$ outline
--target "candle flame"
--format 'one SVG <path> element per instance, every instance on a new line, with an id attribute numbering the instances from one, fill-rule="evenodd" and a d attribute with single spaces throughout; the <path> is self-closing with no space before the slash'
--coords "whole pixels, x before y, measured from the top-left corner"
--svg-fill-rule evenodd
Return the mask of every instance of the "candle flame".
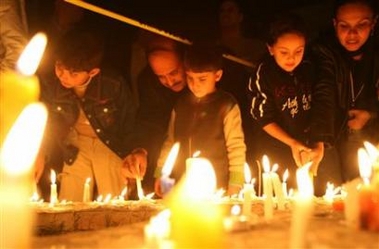
<path id="1" fill-rule="evenodd" d="M 122 197 L 124 197 L 126 195 L 128 188 L 126 187 L 124 187 L 120 195 Z"/>
<path id="2" fill-rule="evenodd" d="M 50 179 L 52 184 L 55 184 L 56 182 L 56 173 L 52 168 L 51 170 Z"/>
<path id="3" fill-rule="evenodd" d="M 169 153 L 164 165 L 162 169 L 162 175 L 163 177 L 167 177 L 170 175 L 174 165 L 176 159 L 179 151 L 180 145 L 178 142 L 174 144 L 170 152 Z"/>
<path id="4" fill-rule="evenodd" d="M 376 160 L 379 160 L 379 150 L 372 144 L 366 141 L 364 143 L 364 147 L 365 147 L 368 154 L 373 164 Z"/>
<path id="5" fill-rule="evenodd" d="M 256 179 L 255 178 L 251 179 L 251 183 L 250 181 L 251 185 L 253 185 L 254 187 L 256 180 Z"/>
<path id="6" fill-rule="evenodd" d="M 30 41 L 25 48 L 25 49 L 22 53 L 17 63 L 17 68 L 20 73 L 27 76 L 33 75 L 36 71 L 38 67 L 47 43 L 47 39 L 45 34 L 41 33 L 37 33 Z"/>
<path id="7" fill-rule="evenodd" d="M 267 155 L 263 155 L 262 159 L 263 169 L 265 173 L 269 173 L 270 171 L 270 164 L 269 159 Z"/>
<path id="8" fill-rule="evenodd" d="M 86 180 L 85 184 L 90 184 L 91 178 L 89 176 Z"/>
<path id="9" fill-rule="evenodd" d="M 369 156 L 366 151 L 362 148 L 361 147 L 358 151 L 359 170 L 361 176 L 365 182 L 369 181 L 369 177 L 370 179 L 372 169 L 370 160 Z"/>
<path id="10" fill-rule="evenodd" d="M 184 187 L 184 191 L 183 195 L 193 200 L 208 200 L 213 197 L 216 190 L 216 177 L 213 166 L 210 161 L 206 159 L 203 159 L 198 161 L 190 167 L 186 174 L 185 178 Z"/>
<path id="11" fill-rule="evenodd" d="M 39 103 L 33 103 L 26 106 L 19 116 L 6 137 L 1 151 L 0 160 L 0 164 L 10 175 L 18 175 L 27 172 L 33 164 L 39 150 L 43 135 L 47 119 L 47 111 L 44 105 Z"/>
<path id="12" fill-rule="evenodd" d="M 286 169 L 283 175 L 283 182 L 286 182 L 289 176 L 289 172 L 288 169 Z"/>
<path id="13" fill-rule="evenodd" d="M 241 211 L 241 209 L 240 205 L 235 204 L 235 205 L 232 206 L 231 210 L 231 214 L 232 216 L 236 216 L 240 215 Z"/>
<path id="14" fill-rule="evenodd" d="M 192 156 L 194 158 L 199 157 L 201 153 L 199 150 L 195 152 L 194 152 Z"/>
<path id="15" fill-rule="evenodd" d="M 298 188 L 298 193 L 299 191 L 300 196 L 307 197 L 313 196 L 313 184 L 312 179 L 309 173 L 310 165 L 311 167 L 312 163 L 311 161 L 303 166 L 298 168 L 296 172 L 296 176 Z"/>
<path id="16" fill-rule="evenodd" d="M 279 167 L 278 164 L 274 164 L 271 170 L 272 173 L 273 171 L 273 173 L 277 171 Z"/>
<path id="17" fill-rule="evenodd" d="M 244 173 L 245 181 L 246 183 L 250 183 L 251 179 L 252 175 L 251 177 L 251 171 L 249 166 L 246 162 L 244 165 Z"/>

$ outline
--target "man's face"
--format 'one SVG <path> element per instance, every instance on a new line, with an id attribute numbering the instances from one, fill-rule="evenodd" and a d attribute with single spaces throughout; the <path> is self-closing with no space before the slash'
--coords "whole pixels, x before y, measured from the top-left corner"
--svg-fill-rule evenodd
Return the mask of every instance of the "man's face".
<path id="1" fill-rule="evenodd" d="M 351 51 L 356 51 L 361 48 L 364 43 L 366 42 L 375 26 L 375 22 L 373 14 L 369 7 L 361 4 L 350 3 L 340 7 L 336 15 L 336 18 L 333 20 L 336 34 L 341 44 L 346 50 Z"/>
<path id="2" fill-rule="evenodd" d="M 178 56 L 174 52 L 170 51 L 156 51 L 150 54 L 148 59 L 151 68 L 154 73 L 158 78 L 161 84 L 175 92 L 179 92 L 184 89 L 186 85 L 185 74 L 183 69 L 183 65 Z"/>

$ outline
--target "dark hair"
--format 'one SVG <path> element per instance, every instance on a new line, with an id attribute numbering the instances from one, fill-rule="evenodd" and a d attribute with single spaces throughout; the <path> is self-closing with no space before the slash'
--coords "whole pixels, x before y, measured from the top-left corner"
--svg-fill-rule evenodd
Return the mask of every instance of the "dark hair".
<path id="1" fill-rule="evenodd" d="M 306 39 L 308 38 L 308 34 L 306 26 L 303 18 L 300 16 L 296 14 L 292 13 L 283 13 L 278 15 L 277 15 L 275 19 L 270 23 L 268 36 L 266 40 L 267 44 L 271 46 L 277 42 L 278 38 L 285 34 L 297 34 L 304 37 Z"/>
<path id="2" fill-rule="evenodd" d="M 100 67 L 102 60 L 104 52 L 104 42 L 101 36 L 97 33 L 91 30 L 83 28 L 73 28 L 64 35 L 58 43 L 56 51 L 56 61 L 60 62 L 68 69 L 74 71 L 89 71 L 95 68 Z"/>
<path id="3" fill-rule="evenodd" d="M 336 17 L 337 13 L 340 8 L 341 7 L 347 4 L 357 4 L 364 5 L 370 8 L 373 12 L 374 16 L 378 14 L 378 0 L 336 0 L 334 1 L 333 10 L 333 17 Z"/>
<path id="4" fill-rule="evenodd" d="M 185 70 L 190 70 L 194 72 L 199 72 L 214 71 L 222 69 L 222 49 L 218 46 L 206 43 L 197 43 L 199 44 L 194 44 L 187 49 L 185 53 L 184 60 L 184 66 Z"/>

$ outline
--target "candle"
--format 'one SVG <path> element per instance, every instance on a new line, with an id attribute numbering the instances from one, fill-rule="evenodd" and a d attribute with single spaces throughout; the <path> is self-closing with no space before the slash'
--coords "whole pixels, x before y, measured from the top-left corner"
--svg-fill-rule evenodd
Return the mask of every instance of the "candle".
<path id="1" fill-rule="evenodd" d="M 175 143 L 171 149 L 162 169 L 160 181 L 162 194 L 165 195 L 169 192 L 175 183 L 175 179 L 169 177 L 171 173 L 173 168 L 179 151 L 180 146 L 179 142 Z"/>
<path id="2" fill-rule="evenodd" d="M 371 176 L 372 172 L 372 161 L 366 151 L 362 147 L 358 151 L 359 168 L 360 174 L 363 180 L 363 183 L 359 189 L 359 197 L 360 223 L 360 227 L 364 229 L 375 230 L 379 231 L 379 219 L 378 215 L 379 207 L 379 190 L 374 189 L 369 180 Z"/>
<path id="3" fill-rule="evenodd" d="M 244 165 L 244 170 L 245 182 L 243 190 L 244 195 L 243 208 L 243 214 L 247 216 L 250 216 L 251 212 L 252 199 L 253 187 L 251 183 L 251 172 L 248 164 L 246 162 Z"/>
<path id="4" fill-rule="evenodd" d="M 272 169 L 270 175 L 271 173 L 272 182 L 274 189 L 275 196 L 277 200 L 279 210 L 284 210 L 285 208 L 285 200 L 284 195 L 282 190 L 282 186 L 280 182 L 278 174 L 276 172 L 278 168 L 278 164 L 275 164 Z"/>
<path id="5" fill-rule="evenodd" d="M 283 194 L 285 198 L 288 197 L 287 188 L 287 181 L 289 176 L 289 172 L 288 169 L 286 169 L 283 175 L 282 182 L 282 188 Z"/>
<path id="6" fill-rule="evenodd" d="M 0 248 L 29 248 L 33 225 L 33 216 L 29 205 L 27 205 L 29 197 L 33 188 L 32 180 L 33 176 L 31 168 L 38 153 L 47 119 L 47 112 L 45 107 L 41 104 L 35 103 L 38 99 L 39 91 L 39 85 L 37 77 L 32 76 L 37 68 L 46 43 L 46 36 L 39 34 L 32 39 L 23 52 L 17 64 L 18 69 L 18 73 L 12 72 L 0 73 L 0 94 L 1 98 L 0 111 L 0 173 L 1 177 L 0 186 L 0 215 L 1 219 L 0 228 L 1 233 Z"/>
<path id="7" fill-rule="evenodd" d="M 2 145 L 0 160 L 0 173 L 2 177 L 0 184 L 1 235 L 0 248 L 28 248 L 32 232 L 33 217 L 29 205 L 27 205 L 33 187 L 31 169 L 35 158 L 38 152 L 40 143 L 42 139 L 44 128 L 47 118 L 47 112 L 44 106 L 40 104 L 29 104 L 22 112 L 10 130 Z M 27 141 L 24 137 L 28 137 Z"/>
<path id="8" fill-rule="evenodd" d="M 298 187 L 298 192 L 295 197 L 295 201 L 294 206 L 291 223 L 290 236 L 290 248 L 307 248 L 306 242 L 307 238 L 307 232 L 309 221 L 313 211 L 313 183 L 309 171 L 311 164 L 311 162 L 297 169 L 296 174 L 297 183 Z"/>
<path id="9" fill-rule="evenodd" d="M 270 165 L 268 157 L 265 154 L 262 159 L 263 169 L 264 169 L 263 178 L 263 192 L 265 197 L 264 202 L 264 216 L 266 220 L 271 220 L 273 217 L 273 194 L 272 181 L 270 171 Z"/>
<path id="10" fill-rule="evenodd" d="M 57 203 L 58 202 L 57 191 L 56 178 L 56 174 L 54 170 L 51 170 L 50 178 L 51 182 L 50 189 L 50 205 L 53 205 Z"/>
<path id="11" fill-rule="evenodd" d="M 39 93 L 39 85 L 38 78 L 33 75 L 37 68 L 47 41 L 45 35 L 39 33 L 33 37 L 21 55 L 17 63 L 18 72 L 13 72 L 9 71 L 5 73 L 0 73 L 0 94 L 1 98 L 0 111 L 0 123 L 1 125 L 0 134 L 1 144 L 8 133 L 13 124 L 24 108 L 26 106 L 31 103 L 38 101 Z"/>
<path id="12" fill-rule="evenodd" d="M 89 202 L 91 201 L 91 199 L 90 184 L 91 178 L 87 178 L 84 184 L 83 193 L 83 201 L 84 203 Z"/>
<path id="13" fill-rule="evenodd" d="M 168 205 L 172 213 L 171 217 L 172 219 L 172 238 L 177 248 L 221 248 L 221 238 L 223 232 L 223 228 L 221 206 L 211 201 L 216 191 L 216 176 L 212 164 L 206 158 L 199 158 L 195 164 L 188 170 L 168 196 Z"/>
<path id="14" fill-rule="evenodd" d="M 239 214 L 241 213 L 241 207 L 238 205 L 233 205 L 231 209 L 231 215 L 224 218 L 223 222 L 224 228 L 227 232 L 232 232 L 248 230 L 250 227 L 249 220 L 249 216 Z"/>
<path id="15" fill-rule="evenodd" d="M 165 209 L 159 213 L 155 216 L 152 217 L 149 222 L 145 227 L 144 229 L 145 239 L 149 248 L 162 248 L 164 244 L 170 237 L 171 232 L 171 228 L 170 219 L 171 213 L 169 209 Z"/>

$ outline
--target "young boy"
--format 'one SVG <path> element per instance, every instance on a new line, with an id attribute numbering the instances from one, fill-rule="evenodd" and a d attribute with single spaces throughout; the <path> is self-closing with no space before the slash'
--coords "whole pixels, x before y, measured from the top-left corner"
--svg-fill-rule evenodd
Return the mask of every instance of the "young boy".
<path id="1" fill-rule="evenodd" d="M 49 118 L 43 151 L 46 158 L 51 159 L 54 144 L 59 154 L 63 159 L 64 163 L 62 172 L 59 176 L 60 184 L 59 200 L 82 201 L 83 197 L 83 187 L 87 178 L 91 178 L 90 184 L 92 196 L 96 187 L 98 194 L 115 196 L 120 194 L 125 185 L 126 177 L 137 177 L 137 173 L 133 174 L 129 171 L 139 172 L 141 177 L 146 169 L 134 170 L 125 169 L 122 177 L 123 158 L 133 149 L 131 136 L 135 115 L 135 105 L 132 99 L 131 93 L 123 79 L 114 73 L 101 69 L 101 64 L 103 53 L 103 44 L 101 39 L 88 30 L 82 29 L 73 29 L 64 36 L 57 47 L 56 55 L 55 74 L 47 78 L 42 84 L 41 98 L 47 105 L 49 112 Z"/>
<path id="2" fill-rule="evenodd" d="M 244 134 L 242 129 L 240 109 L 235 99 L 230 94 L 216 88 L 216 84 L 221 78 L 223 73 L 222 68 L 222 53 L 213 47 L 202 45 L 194 45 L 187 50 L 185 55 L 184 62 L 188 87 L 190 91 L 179 98 L 172 112 L 168 133 L 168 137 L 163 146 L 158 162 L 158 166 L 156 170 L 156 177 L 160 172 L 169 151 L 175 142 L 180 142 L 180 151 L 173 170 L 172 176 L 177 180 L 182 176 L 185 170 L 185 160 L 193 155 L 194 152 L 200 151 L 202 157 L 209 159 L 213 165 L 216 173 L 218 186 L 228 190 L 228 194 L 233 194 L 238 192 L 243 183 L 243 166 L 245 162 L 246 147 L 244 141 Z M 156 193 L 161 194 L 159 179 L 156 179 Z"/>

